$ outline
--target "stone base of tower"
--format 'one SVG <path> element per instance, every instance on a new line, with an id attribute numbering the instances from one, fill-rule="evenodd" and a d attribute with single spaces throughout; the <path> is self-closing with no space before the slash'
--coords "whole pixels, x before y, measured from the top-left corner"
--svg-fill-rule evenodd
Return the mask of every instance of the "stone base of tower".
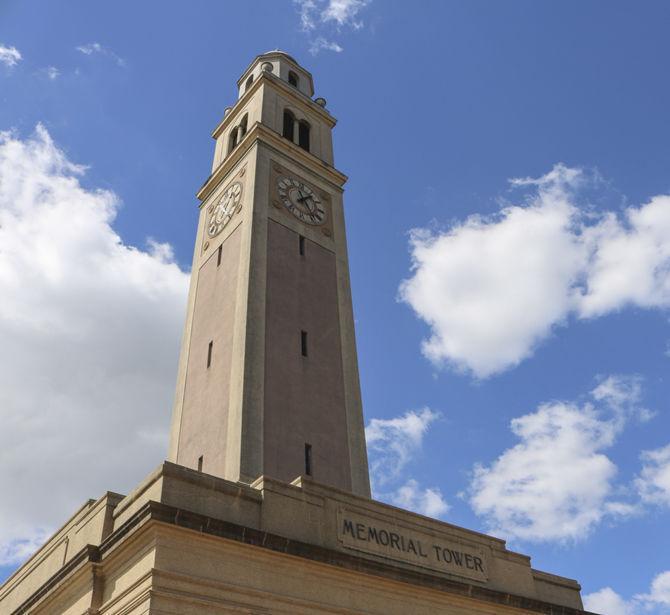
<path id="1" fill-rule="evenodd" d="M 263 476 L 250 485 L 234 483 L 165 462 L 128 496 L 110 493 L 83 506 L 39 551 L 0 588 L 0 613 L 166 615 L 241 613 L 283 613 L 460 614 L 471 613 L 502 614 L 541 613 L 566 615 L 584 613 L 577 582 L 531 569 L 530 558 L 507 550 L 503 541 L 321 485 L 301 476 L 290 485 Z"/>

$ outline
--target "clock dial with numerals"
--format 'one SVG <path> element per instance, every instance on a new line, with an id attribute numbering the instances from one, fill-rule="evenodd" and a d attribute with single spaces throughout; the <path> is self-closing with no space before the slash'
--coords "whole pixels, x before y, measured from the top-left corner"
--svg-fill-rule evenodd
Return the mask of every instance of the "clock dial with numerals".
<path id="1" fill-rule="evenodd" d="M 227 188 L 221 197 L 215 205 L 210 206 L 209 211 L 210 215 L 207 229 L 209 237 L 214 237 L 220 233 L 232 217 L 240 204 L 242 193 L 242 186 L 240 182 L 236 182 Z"/>
<path id="2" fill-rule="evenodd" d="M 323 225 L 326 219 L 326 212 L 320 199 L 314 190 L 298 179 L 282 176 L 277 179 L 277 190 L 282 203 L 294 216 L 306 224 L 315 225 Z"/>

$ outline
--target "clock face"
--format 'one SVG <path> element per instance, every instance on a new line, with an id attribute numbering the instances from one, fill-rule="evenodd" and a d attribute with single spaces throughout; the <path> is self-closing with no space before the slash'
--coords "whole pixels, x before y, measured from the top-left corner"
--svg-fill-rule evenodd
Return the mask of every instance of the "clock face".
<path id="1" fill-rule="evenodd" d="M 312 225 L 320 225 L 324 223 L 326 219 L 326 212 L 320 199 L 312 189 L 299 180 L 289 177 L 283 176 L 278 178 L 277 183 L 278 193 L 284 206 L 297 218 L 306 223 Z"/>
<path id="2" fill-rule="evenodd" d="M 209 211 L 210 215 L 208 223 L 208 235 L 213 238 L 220 233 L 231 218 L 240 204 L 242 193 L 242 186 L 238 181 L 229 186 L 215 205 L 210 206 Z"/>

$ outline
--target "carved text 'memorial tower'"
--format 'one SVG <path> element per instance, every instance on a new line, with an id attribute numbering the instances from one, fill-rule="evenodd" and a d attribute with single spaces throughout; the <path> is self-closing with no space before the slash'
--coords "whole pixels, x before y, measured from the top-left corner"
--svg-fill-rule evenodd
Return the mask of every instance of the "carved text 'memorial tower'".
<path id="1" fill-rule="evenodd" d="M 335 123 L 321 99 L 313 100 L 312 76 L 284 53 L 277 51 L 258 56 L 241 77 L 239 98 L 215 131 L 216 145 L 213 172 L 199 192 L 201 204 L 168 461 L 163 462 L 126 495 L 110 492 L 86 502 L 0 587 L 1 615 L 195 615 L 234 613 L 417 615 L 524 615 L 539 614 L 585 615 L 577 581 L 534 569 L 528 556 L 508 550 L 503 540 L 371 500 L 359 388 L 342 203 L 342 187 L 346 178 L 333 167 L 331 130 Z"/>
<path id="2" fill-rule="evenodd" d="M 313 99 L 312 75 L 287 54 L 275 50 L 257 57 L 238 80 L 239 98 L 213 133 L 216 143 L 212 173 L 198 193 L 201 204 L 171 432 L 169 461 L 233 481 L 251 482 L 262 474 L 288 482 L 301 475 L 309 475 L 319 482 L 365 496 L 370 496 L 348 267 L 342 194 L 346 177 L 334 168 L 331 131 L 335 124 L 322 98 Z"/>

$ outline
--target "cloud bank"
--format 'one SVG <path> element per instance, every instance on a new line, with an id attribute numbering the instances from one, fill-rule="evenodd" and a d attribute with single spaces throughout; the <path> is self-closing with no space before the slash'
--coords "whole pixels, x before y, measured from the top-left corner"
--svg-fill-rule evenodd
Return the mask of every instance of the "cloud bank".
<path id="1" fill-rule="evenodd" d="M 670 195 L 658 195 L 639 207 L 627 207 L 623 213 L 593 211 L 578 204 L 580 192 L 588 183 L 583 171 L 558 164 L 542 178 L 511 180 L 514 187 L 531 191 L 522 204 L 506 206 L 496 217 L 473 216 L 442 231 L 414 229 L 410 241 L 413 274 L 400 285 L 399 295 L 430 328 L 430 336 L 422 343 L 422 353 L 436 365 L 445 365 L 483 379 L 509 369 L 531 356 L 538 345 L 571 318 L 586 319 L 599 317 L 632 306 L 648 309 L 670 308 Z"/>
<path id="2" fill-rule="evenodd" d="M 0 304 L 0 340 L 0 491 L 5 494 L 0 505 L 0 565 L 14 563 L 25 557 L 89 497 L 98 497 L 109 489 L 123 492 L 164 459 L 188 277 L 173 261 L 171 247 L 151 240 L 145 250 L 126 245 L 111 226 L 121 203 L 111 191 L 85 188 L 80 181 L 86 169 L 71 162 L 41 125 L 30 138 L 22 139 L 12 133 L 0 133 L 0 286 L 3 298 Z"/>

